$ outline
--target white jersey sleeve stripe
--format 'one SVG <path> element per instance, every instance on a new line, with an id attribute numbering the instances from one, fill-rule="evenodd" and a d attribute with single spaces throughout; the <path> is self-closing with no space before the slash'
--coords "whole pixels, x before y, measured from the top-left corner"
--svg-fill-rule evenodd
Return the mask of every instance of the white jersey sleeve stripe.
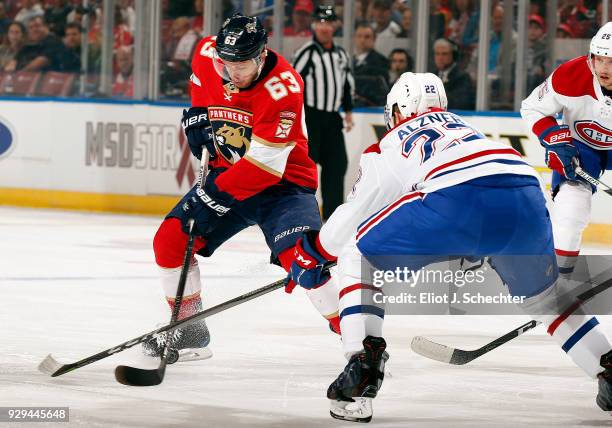
<path id="1" fill-rule="evenodd" d="M 246 157 L 250 158 L 256 164 L 265 166 L 267 171 L 274 173 L 275 175 L 282 176 L 285 170 L 288 158 L 296 143 L 276 146 L 275 147 L 261 143 L 254 139 L 253 139 Z"/>

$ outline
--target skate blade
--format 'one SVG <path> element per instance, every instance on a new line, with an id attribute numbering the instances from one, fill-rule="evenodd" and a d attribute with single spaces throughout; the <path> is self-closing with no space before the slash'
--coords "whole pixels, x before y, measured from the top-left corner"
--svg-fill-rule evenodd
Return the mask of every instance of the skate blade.
<path id="1" fill-rule="evenodd" d="M 178 362 L 198 361 L 203 360 L 209 359 L 213 356 L 212 351 L 207 347 L 203 348 L 186 348 L 179 350 L 179 357 Z"/>
<path id="2" fill-rule="evenodd" d="M 355 397 L 353 402 L 330 400 L 330 414 L 333 418 L 352 422 L 367 423 L 371 421 L 373 413 L 372 406 L 372 398 Z"/>

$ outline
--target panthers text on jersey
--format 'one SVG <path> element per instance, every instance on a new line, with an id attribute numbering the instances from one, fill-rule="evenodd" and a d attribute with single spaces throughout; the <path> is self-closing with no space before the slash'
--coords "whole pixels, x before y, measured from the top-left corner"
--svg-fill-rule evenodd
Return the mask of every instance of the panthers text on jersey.
<path id="1" fill-rule="evenodd" d="M 360 224 L 391 203 L 408 203 L 411 195 L 429 193 L 480 177 L 501 174 L 529 175 L 538 178 L 537 172 L 523 161 L 519 153 L 511 147 L 499 142 L 491 141 L 457 115 L 438 109 L 432 109 L 426 113 L 407 119 L 385 134 L 380 142 L 367 148 L 361 156 L 359 177 L 346 203 L 338 208 L 323 227 L 318 238 L 318 247 L 329 256 L 337 256 L 342 248 L 355 234 Z"/>
<path id="2" fill-rule="evenodd" d="M 196 49 L 192 62 L 191 91 L 192 107 L 208 107 L 208 114 L 215 136 L 215 145 L 219 155 L 210 165 L 214 167 L 227 167 L 228 170 L 219 175 L 215 182 L 219 189 L 228 193 L 238 200 L 243 200 L 283 180 L 305 187 L 315 189 L 317 185 L 317 171 L 314 163 L 308 156 L 307 138 L 303 108 L 303 82 L 300 76 L 283 57 L 268 49 L 264 65 L 259 77 L 246 89 L 238 89 L 230 82 L 225 81 L 217 74 L 212 63 L 215 52 L 215 37 L 207 37 L 201 41 Z"/>
<path id="3" fill-rule="evenodd" d="M 586 56 L 581 56 L 565 63 L 560 66 L 538 87 L 523 101 L 521 108 L 521 115 L 537 137 L 548 128 L 557 124 L 555 116 L 562 111 L 563 117 L 562 122 L 568 125 L 572 133 L 572 137 L 597 150 L 612 150 L 612 98 L 604 96 L 601 86 L 591 71 Z"/>

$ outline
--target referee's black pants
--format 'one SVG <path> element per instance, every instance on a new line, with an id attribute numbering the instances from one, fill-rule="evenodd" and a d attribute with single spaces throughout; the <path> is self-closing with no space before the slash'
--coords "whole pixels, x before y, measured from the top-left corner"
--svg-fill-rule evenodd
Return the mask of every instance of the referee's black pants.
<path id="1" fill-rule="evenodd" d="M 305 117 L 308 135 L 309 156 L 321 167 L 321 191 L 323 202 L 322 210 L 323 220 L 328 219 L 336 208 L 344 202 L 344 178 L 348 163 L 343 133 L 343 120 L 338 112 L 326 112 L 305 106 Z"/>

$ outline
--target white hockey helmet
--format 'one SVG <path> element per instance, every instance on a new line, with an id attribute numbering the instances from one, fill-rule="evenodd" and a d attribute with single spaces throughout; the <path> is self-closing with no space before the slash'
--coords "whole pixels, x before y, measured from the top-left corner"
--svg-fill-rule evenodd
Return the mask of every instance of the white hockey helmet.
<path id="1" fill-rule="evenodd" d="M 407 118 L 425 112 L 431 108 L 438 108 L 446 110 L 448 104 L 444 86 L 440 78 L 431 73 L 417 73 L 407 72 L 402 74 L 393 86 L 387 96 L 387 101 L 385 107 L 385 122 L 387 129 L 391 129 L 395 126 L 393 118 L 394 105 L 396 106 L 401 114 Z"/>
<path id="2" fill-rule="evenodd" d="M 589 55 L 590 59 L 594 55 L 612 57 L 612 22 L 608 22 L 603 25 L 592 39 L 590 44 Z"/>

